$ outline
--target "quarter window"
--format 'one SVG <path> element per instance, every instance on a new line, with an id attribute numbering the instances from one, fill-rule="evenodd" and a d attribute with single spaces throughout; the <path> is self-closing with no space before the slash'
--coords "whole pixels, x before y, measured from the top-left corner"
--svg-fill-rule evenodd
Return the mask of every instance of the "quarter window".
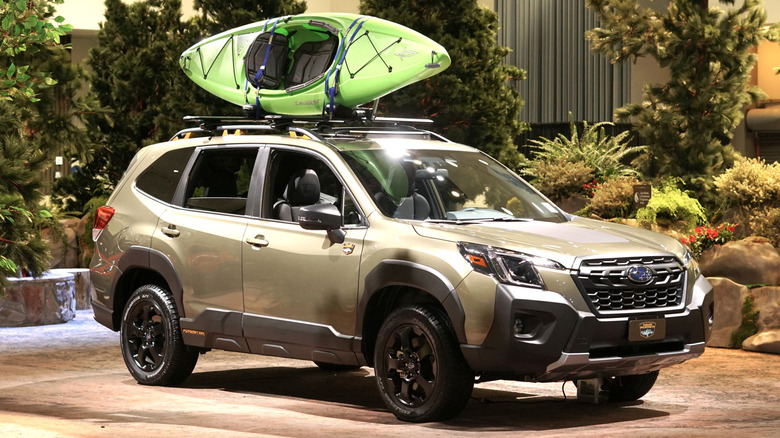
<path id="1" fill-rule="evenodd" d="M 167 203 L 171 203 L 183 172 L 195 148 L 190 147 L 170 151 L 162 155 L 143 172 L 136 181 L 136 187 L 145 193 L 159 200 Z"/>

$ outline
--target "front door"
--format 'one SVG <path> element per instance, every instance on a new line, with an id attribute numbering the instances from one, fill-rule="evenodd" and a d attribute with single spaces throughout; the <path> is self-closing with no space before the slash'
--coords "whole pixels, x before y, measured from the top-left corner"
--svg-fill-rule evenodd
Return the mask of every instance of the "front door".
<path id="1" fill-rule="evenodd" d="M 360 260 L 366 230 L 350 196 L 332 170 L 320 157 L 281 150 L 271 153 L 261 218 L 250 220 L 244 236 L 243 257 L 244 289 L 244 331 L 252 352 L 336 362 L 343 352 L 351 349 L 351 339 L 354 335 Z M 348 219 L 345 225 L 346 238 L 343 243 L 332 243 L 324 231 L 304 230 L 297 222 L 297 211 L 306 205 L 328 202 L 336 205 Z M 308 174 L 305 189 L 299 175 Z M 312 187 L 320 186 L 312 195 Z"/>

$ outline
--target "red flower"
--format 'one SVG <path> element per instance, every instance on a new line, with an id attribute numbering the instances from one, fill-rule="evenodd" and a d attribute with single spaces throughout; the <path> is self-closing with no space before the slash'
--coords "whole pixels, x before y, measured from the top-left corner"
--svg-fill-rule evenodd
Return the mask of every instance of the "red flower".
<path id="1" fill-rule="evenodd" d="M 727 225 L 727 230 L 730 232 L 734 232 L 735 230 L 736 225 L 729 225 L 728 227 Z"/>

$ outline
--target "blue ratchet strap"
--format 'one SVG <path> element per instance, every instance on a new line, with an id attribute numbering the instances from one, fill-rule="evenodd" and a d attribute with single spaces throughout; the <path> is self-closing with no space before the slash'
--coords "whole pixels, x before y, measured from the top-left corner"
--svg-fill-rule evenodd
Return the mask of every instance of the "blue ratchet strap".
<path id="1" fill-rule="evenodd" d="M 365 22 L 374 17 L 359 17 L 351 23 L 346 32 L 344 38 L 340 43 L 337 53 L 338 62 L 336 64 L 335 68 L 329 71 L 325 81 L 325 93 L 328 97 L 329 101 L 325 108 L 325 113 L 330 114 L 334 111 L 335 107 L 334 99 L 337 91 L 336 88 L 339 80 L 341 67 L 345 59 L 346 52 L 357 34 Z M 357 26 L 346 45 L 347 46 L 343 46 L 347 36 L 355 25 Z M 333 74 L 334 81 L 332 86 L 329 85 L 331 74 Z M 343 52 L 341 51 L 342 47 L 344 48 Z"/>
<path id="2" fill-rule="evenodd" d="M 282 17 L 275 19 L 272 28 L 270 32 L 272 34 L 270 35 L 263 62 L 257 72 L 254 78 L 256 89 L 256 119 L 259 119 L 260 111 L 259 92 L 260 88 L 260 84 L 265 72 L 267 62 L 270 54 L 273 38 L 275 34 L 275 31 L 277 24 Z M 263 27 L 263 33 L 266 27 L 267 22 Z"/>
<path id="3" fill-rule="evenodd" d="M 248 103 L 248 98 L 250 81 L 246 78 L 245 79 L 244 90 L 244 94 L 245 102 Z M 260 31 L 260 35 L 261 34 L 266 31 L 266 28 L 268 21 L 266 21 L 263 26 L 262 30 Z M 245 57 L 245 61 L 246 63 L 246 59 Z"/>

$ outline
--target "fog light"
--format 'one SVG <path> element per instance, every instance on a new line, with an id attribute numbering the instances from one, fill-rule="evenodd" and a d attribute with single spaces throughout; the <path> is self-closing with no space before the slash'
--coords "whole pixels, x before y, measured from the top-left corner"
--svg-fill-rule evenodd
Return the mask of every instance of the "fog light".
<path id="1" fill-rule="evenodd" d="M 516 316 L 514 321 L 513 330 L 514 335 L 517 336 L 523 334 L 523 330 L 524 326 L 523 321 L 519 316 Z"/>

